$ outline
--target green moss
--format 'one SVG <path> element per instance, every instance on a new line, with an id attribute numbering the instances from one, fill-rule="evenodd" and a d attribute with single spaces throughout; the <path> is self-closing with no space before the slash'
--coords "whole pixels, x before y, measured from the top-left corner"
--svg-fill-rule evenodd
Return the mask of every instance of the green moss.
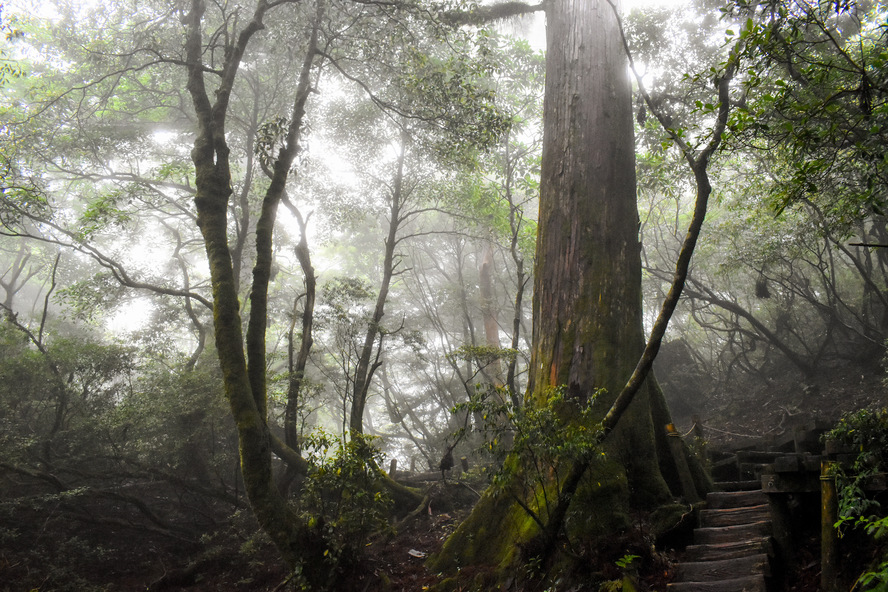
<path id="1" fill-rule="evenodd" d="M 631 526 L 628 503 L 629 499 L 628 483 L 625 472 L 620 464 L 612 460 L 602 458 L 591 465 L 575 495 L 566 519 L 565 527 L 571 539 L 580 538 L 587 539 L 622 531 Z"/>
<path id="2" fill-rule="evenodd" d="M 445 579 L 434 589 L 444 592 L 454 590 L 459 585 L 475 590 L 497 589 L 506 580 L 513 579 L 526 560 L 523 551 L 536 543 L 535 538 L 541 531 L 531 516 L 514 501 L 514 496 L 503 492 L 496 494 L 490 489 L 481 499 L 473 512 L 447 541 L 442 551 L 430 559 L 428 565 L 431 570 L 452 574 L 460 572 L 461 568 L 473 567 L 470 583 L 458 576 Z M 572 540 L 582 540 L 624 531 L 630 527 L 628 484 L 624 471 L 618 462 L 602 458 L 590 468 L 574 498 L 565 526 Z M 468 576 L 469 570 L 463 569 L 463 576 Z"/>
<path id="3" fill-rule="evenodd" d="M 448 539 L 441 551 L 430 559 L 428 564 L 431 570 L 451 573 L 465 566 L 474 566 L 485 565 L 505 570 L 516 560 L 520 544 L 527 541 L 539 532 L 539 528 L 530 516 L 514 501 L 514 497 L 504 492 L 488 489 L 470 515 Z"/>
<path id="4" fill-rule="evenodd" d="M 629 481 L 629 502 L 635 509 L 652 510 L 672 498 L 672 493 L 664 480 L 660 464 L 649 405 L 650 395 L 648 389 L 642 388 L 631 402 L 618 423 L 605 442 L 605 448 L 610 458 L 616 461 L 622 466 Z"/>
<path id="5" fill-rule="evenodd" d="M 649 518 L 651 526 L 651 533 L 656 538 L 674 528 L 678 525 L 684 515 L 689 511 L 688 506 L 681 504 L 666 504 L 658 508 L 652 512 Z"/>

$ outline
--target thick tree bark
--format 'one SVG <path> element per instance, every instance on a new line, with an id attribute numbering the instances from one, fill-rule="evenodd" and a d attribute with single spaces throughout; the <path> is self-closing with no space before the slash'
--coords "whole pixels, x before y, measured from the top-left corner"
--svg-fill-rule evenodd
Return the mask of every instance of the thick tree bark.
<path id="1" fill-rule="evenodd" d="M 591 400 L 599 418 L 603 418 L 627 383 L 645 347 L 642 318 L 641 265 L 637 209 L 631 88 L 617 17 L 606 0 L 555 0 L 547 5 L 547 54 L 541 194 L 535 277 L 533 343 L 527 405 L 543 405 L 555 387 L 565 387 L 569 397 L 581 403 Z M 672 495 L 660 467 L 657 441 L 651 409 L 655 408 L 659 423 L 669 418 L 653 376 L 646 379 L 605 442 L 608 460 L 588 474 L 589 463 L 579 462 L 566 472 L 557 505 L 539 513 L 548 523 L 541 529 L 520 506 L 536 503 L 516 486 L 501 493 L 488 492 L 432 563 L 438 569 L 481 563 L 506 566 L 516 559 L 516 547 L 540 536 L 548 548 L 562 526 L 569 504 L 579 517 L 573 527 L 600 534 L 629 506 L 649 507 L 669 501 Z"/>
<path id="2" fill-rule="evenodd" d="M 530 394 L 537 403 L 544 401 L 549 388 L 565 385 L 570 395 L 584 401 L 596 396 L 594 405 L 602 416 L 609 410 L 633 370 L 645 346 L 642 321 L 641 267 L 636 198 L 635 153 L 630 81 L 617 20 L 609 4 L 602 0 L 559 0 L 547 12 L 548 39 L 541 197 L 534 294 L 534 343 L 530 371 Z M 626 465 L 631 491 L 641 503 L 651 504 L 668 498 L 669 494 L 659 470 L 647 397 L 661 395 L 650 379 L 611 438 L 608 447 Z"/>

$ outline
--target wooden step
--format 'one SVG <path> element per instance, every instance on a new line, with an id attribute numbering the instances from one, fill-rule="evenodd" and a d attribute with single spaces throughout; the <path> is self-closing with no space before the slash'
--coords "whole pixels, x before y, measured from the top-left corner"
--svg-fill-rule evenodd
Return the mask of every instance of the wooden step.
<path id="1" fill-rule="evenodd" d="M 761 489 L 761 480 L 745 480 L 743 481 L 732 481 L 726 482 L 722 481 L 715 483 L 716 487 L 723 492 L 749 491 Z"/>
<path id="2" fill-rule="evenodd" d="M 786 455 L 786 453 L 773 451 L 741 450 L 736 453 L 736 456 L 739 462 L 746 463 L 769 464 L 775 462 L 776 459 Z"/>
<path id="3" fill-rule="evenodd" d="M 675 582 L 667 584 L 667 590 L 674 592 L 766 592 L 766 585 L 764 576 L 760 574 L 739 578 L 726 580 L 706 582 Z"/>
<path id="4" fill-rule="evenodd" d="M 760 476 L 766 467 L 770 466 L 770 464 L 744 462 L 739 464 L 739 478 L 748 480 L 751 484 L 758 479 L 760 482 Z M 758 485 L 750 485 L 750 487 L 758 488 Z"/>
<path id="5" fill-rule="evenodd" d="M 699 528 L 695 529 L 693 536 L 695 544 L 716 544 L 759 539 L 771 533 L 771 524 L 770 520 L 766 520 L 752 523 L 733 526 L 728 526 Z"/>
<path id="6" fill-rule="evenodd" d="M 675 570 L 675 581 L 692 582 L 713 581 L 742 578 L 752 574 L 762 574 L 766 576 L 771 576 L 769 559 L 767 554 L 761 553 L 738 558 L 706 561 L 681 563 L 677 564 Z"/>
<path id="7" fill-rule="evenodd" d="M 765 521 L 770 519 L 770 512 L 768 504 L 762 504 L 755 506 L 750 506 L 735 508 L 711 509 L 705 509 L 700 511 L 700 525 L 704 527 L 715 527 L 747 524 L 755 522 Z"/>
<path id="8" fill-rule="evenodd" d="M 713 462 L 710 469 L 715 469 L 726 466 L 735 466 L 739 463 L 736 455 L 732 455 Z"/>
<path id="9" fill-rule="evenodd" d="M 706 498 L 707 508 L 714 509 L 737 508 L 767 504 L 767 496 L 760 490 L 760 482 L 758 490 L 734 491 L 721 491 L 708 493 Z"/>
<path id="10" fill-rule="evenodd" d="M 668 584 L 668 590 L 672 592 L 767 592 L 765 578 L 771 575 L 769 556 L 773 554 L 770 534 L 772 530 L 768 498 L 762 491 L 760 482 L 751 482 L 744 485 L 736 484 L 735 491 L 714 492 L 707 495 L 707 508 L 700 511 L 700 527 L 694 530 L 695 545 L 688 546 L 683 555 L 683 561 L 675 566 L 675 582 Z"/>
<path id="11" fill-rule="evenodd" d="M 683 554 L 683 558 L 689 562 L 712 561 L 741 558 L 751 555 L 764 554 L 773 555 L 773 548 L 770 537 L 761 537 L 738 542 L 732 542 L 716 544 L 689 545 Z"/>

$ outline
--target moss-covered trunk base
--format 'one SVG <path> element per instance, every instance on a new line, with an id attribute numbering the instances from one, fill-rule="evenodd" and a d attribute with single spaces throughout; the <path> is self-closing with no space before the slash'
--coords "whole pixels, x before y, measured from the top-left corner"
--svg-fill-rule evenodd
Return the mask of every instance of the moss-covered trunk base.
<path id="1" fill-rule="evenodd" d="M 669 413 L 654 401 L 662 397 L 654 382 L 650 383 L 633 400 L 621 421 L 602 444 L 602 454 L 591 462 L 574 494 L 569 499 L 568 511 L 554 539 L 546 537 L 537 521 L 522 505 L 534 511 L 547 526 L 549 516 L 542 496 L 539 477 L 514 473 L 505 487 L 491 487 L 483 496 L 470 515 L 447 541 L 441 551 L 429 560 L 430 569 L 463 579 L 473 573 L 471 586 L 480 590 L 501 587 L 516 578 L 535 580 L 549 570 L 573 570 L 571 565 L 584 550 L 594 547 L 596 540 L 625 534 L 633 528 L 634 518 L 642 514 L 650 519 L 654 537 L 675 526 L 689 508 L 687 504 L 678 502 L 681 492 L 675 475 L 676 467 L 669 450 L 663 451 L 664 439 L 655 436 L 666 427 L 659 424 Z M 684 446 L 693 481 L 702 496 L 708 489 L 708 478 Z M 547 490 L 550 502 L 548 510 L 553 510 L 558 494 Z M 550 480 L 548 489 L 555 489 Z"/>
<path id="2" fill-rule="evenodd" d="M 537 559 L 547 551 L 541 547 L 544 543 L 540 538 L 542 530 L 536 521 L 517 501 L 524 477 L 515 475 L 506 487 L 491 487 L 484 494 L 470 515 L 446 541 L 441 551 L 430 559 L 428 565 L 431 570 L 457 576 L 463 571 L 474 574 L 480 589 L 490 589 L 483 586 L 499 586 L 518 577 L 532 579 L 537 576 L 532 567 L 538 563 Z M 601 458 L 586 473 L 572 504 L 565 527 L 568 537 L 558 537 L 558 543 L 579 542 L 581 538 L 589 538 L 629 528 L 628 483 L 625 473 L 618 463 Z M 546 510 L 545 506 L 532 509 L 545 518 Z"/>

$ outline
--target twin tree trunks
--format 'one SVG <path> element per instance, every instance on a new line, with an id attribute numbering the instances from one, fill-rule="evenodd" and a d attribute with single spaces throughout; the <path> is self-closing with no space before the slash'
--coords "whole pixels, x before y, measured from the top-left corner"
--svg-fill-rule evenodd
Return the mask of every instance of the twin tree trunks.
<path id="1" fill-rule="evenodd" d="M 633 114 L 628 65 L 614 8 L 607 0 L 554 0 L 546 5 L 547 49 L 541 189 L 534 291 L 533 347 L 527 404 L 543 404 L 553 387 L 565 387 L 569 397 L 585 403 L 601 389 L 593 404 L 599 418 L 606 414 L 631 375 L 645 347 L 642 317 L 641 266 L 636 190 Z M 660 389 L 650 375 L 605 441 L 606 460 L 591 464 L 572 498 L 564 527 L 567 534 L 593 537 L 623 526 L 628 508 L 653 508 L 670 503 L 700 473 L 674 462 L 663 426 L 672 423 Z M 433 569 L 446 570 L 474 564 L 497 565 L 506 570 L 541 530 L 520 505 L 531 506 L 545 520 L 547 509 L 535 505 L 540 491 L 529 493 L 517 486 L 486 493 L 470 516 L 448 540 L 442 552 L 431 561 Z M 698 490 L 706 485 L 698 478 Z"/>

